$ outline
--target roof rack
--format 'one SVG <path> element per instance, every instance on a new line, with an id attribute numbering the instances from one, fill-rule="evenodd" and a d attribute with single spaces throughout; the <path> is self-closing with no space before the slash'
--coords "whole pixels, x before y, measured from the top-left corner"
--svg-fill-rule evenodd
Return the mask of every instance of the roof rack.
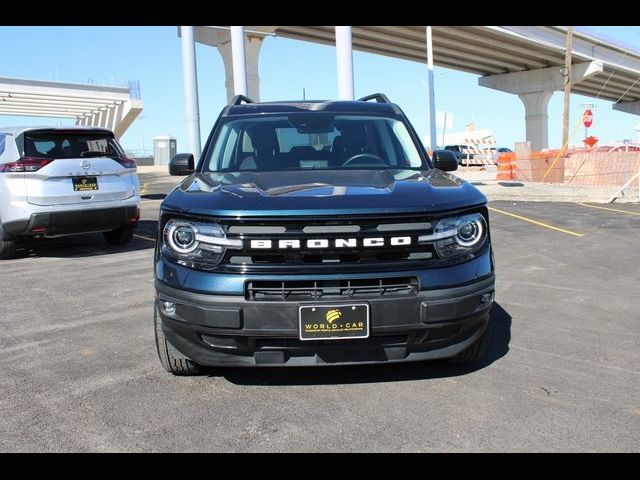
<path id="1" fill-rule="evenodd" d="M 242 102 L 247 103 L 254 103 L 254 101 L 247 97 L 243 95 L 237 95 L 235 96 L 234 96 L 229 104 L 230 105 L 240 105 Z"/>
<path id="2" fill-rule="evenodd" d="M 375 99 L 378 103 L 391 103 L 387 96 L 381 93 L 375 93 L 358 99 L 358 101 L 367 101 Z"/>

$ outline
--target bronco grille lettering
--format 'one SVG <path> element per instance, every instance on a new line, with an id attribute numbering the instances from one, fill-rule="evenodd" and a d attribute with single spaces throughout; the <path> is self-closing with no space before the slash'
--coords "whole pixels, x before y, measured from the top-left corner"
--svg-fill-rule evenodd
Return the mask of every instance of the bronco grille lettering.
<path id="1" fill-rule="evenodd" d="M 339 249 L 343 248 L 370 247 L 397 246 L 401 247 L 412 245 L 413 241 L 411 236 L 401 236 L 397 237 L 375 237 L 359 239 L 355 238 L 344 238 L 326 239 L 318 238 L 305 240 L 293 239 L 284 239 L 275 241 L 264 239 L 250 240 L 250 249 L 270 249 L 274 248 L 281 249 L 323 249 L 332 248 Z"/>

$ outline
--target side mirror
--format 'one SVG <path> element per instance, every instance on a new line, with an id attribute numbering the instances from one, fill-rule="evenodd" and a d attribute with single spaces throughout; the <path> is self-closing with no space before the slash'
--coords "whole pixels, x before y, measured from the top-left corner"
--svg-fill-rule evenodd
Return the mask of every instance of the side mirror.
<path id="1" fill-rule="evenodd" d="M 176 154 L 170 161 L 169 166 L 169 171 L 170 175 L 175 176 L 184 176 L 192 174 L 194 170 L 194 158 L 193 154 L 188 153 Z"/>
<path id="2" fill-rule="evenodd" d="M 458 161 L 455 153 L 449 150 L 434 150 L 432 155 L 434 160 L 435 168 L 439 169 L 443 171 L 453 171 L 457 170 L 458 166 Z"/>

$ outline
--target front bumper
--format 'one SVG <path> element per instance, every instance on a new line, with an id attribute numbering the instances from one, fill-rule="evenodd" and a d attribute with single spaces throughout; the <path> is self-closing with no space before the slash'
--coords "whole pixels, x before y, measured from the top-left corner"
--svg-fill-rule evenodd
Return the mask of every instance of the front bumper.
<path id="1" fill-rule="evenodd" d="M 372 296 L 366 299 L 358 298 L 357 303 L 367 302 L 370 307 L 370 337 L 365 339 L 304 341 L 298 340 L 298 306 L 305 303 L 309 304 L 336 303 L 336 298 L 324 298 L 320 301 L 299 302 L 295 301 L 251 301 L 236 295 L 218 295 L 195 293 L 174 288 L 156 280 L 156 307 L 167 341 L 180 353 L 199 364 L 207 366 L 274 366 L 335 365 L 411 361 L 453 357 L 480 337 L 488 325 L 494 290 L 495 277 L 492 273 L 464 285 L 441 289 L 422 290 L 412 295 L 394 296 Z M 176 304 L 175 314 L 166 315 L 160 307 L 162 301 Z M 340 302 L 349 304 L 349 299 L 340 298 Z"/>

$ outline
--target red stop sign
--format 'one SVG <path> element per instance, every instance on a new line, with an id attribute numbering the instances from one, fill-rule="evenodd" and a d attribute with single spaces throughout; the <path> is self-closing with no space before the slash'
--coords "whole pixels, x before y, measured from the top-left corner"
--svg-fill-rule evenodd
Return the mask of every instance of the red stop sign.
<path id="1" fill-rule="evenodd" d="M 584 111 L 583 118 L 583 123 L 585 127 L 585 128 L 589 128 L 592 125 L 593 121 L 593 115 L 592 110 L 588 109 Z"/>

